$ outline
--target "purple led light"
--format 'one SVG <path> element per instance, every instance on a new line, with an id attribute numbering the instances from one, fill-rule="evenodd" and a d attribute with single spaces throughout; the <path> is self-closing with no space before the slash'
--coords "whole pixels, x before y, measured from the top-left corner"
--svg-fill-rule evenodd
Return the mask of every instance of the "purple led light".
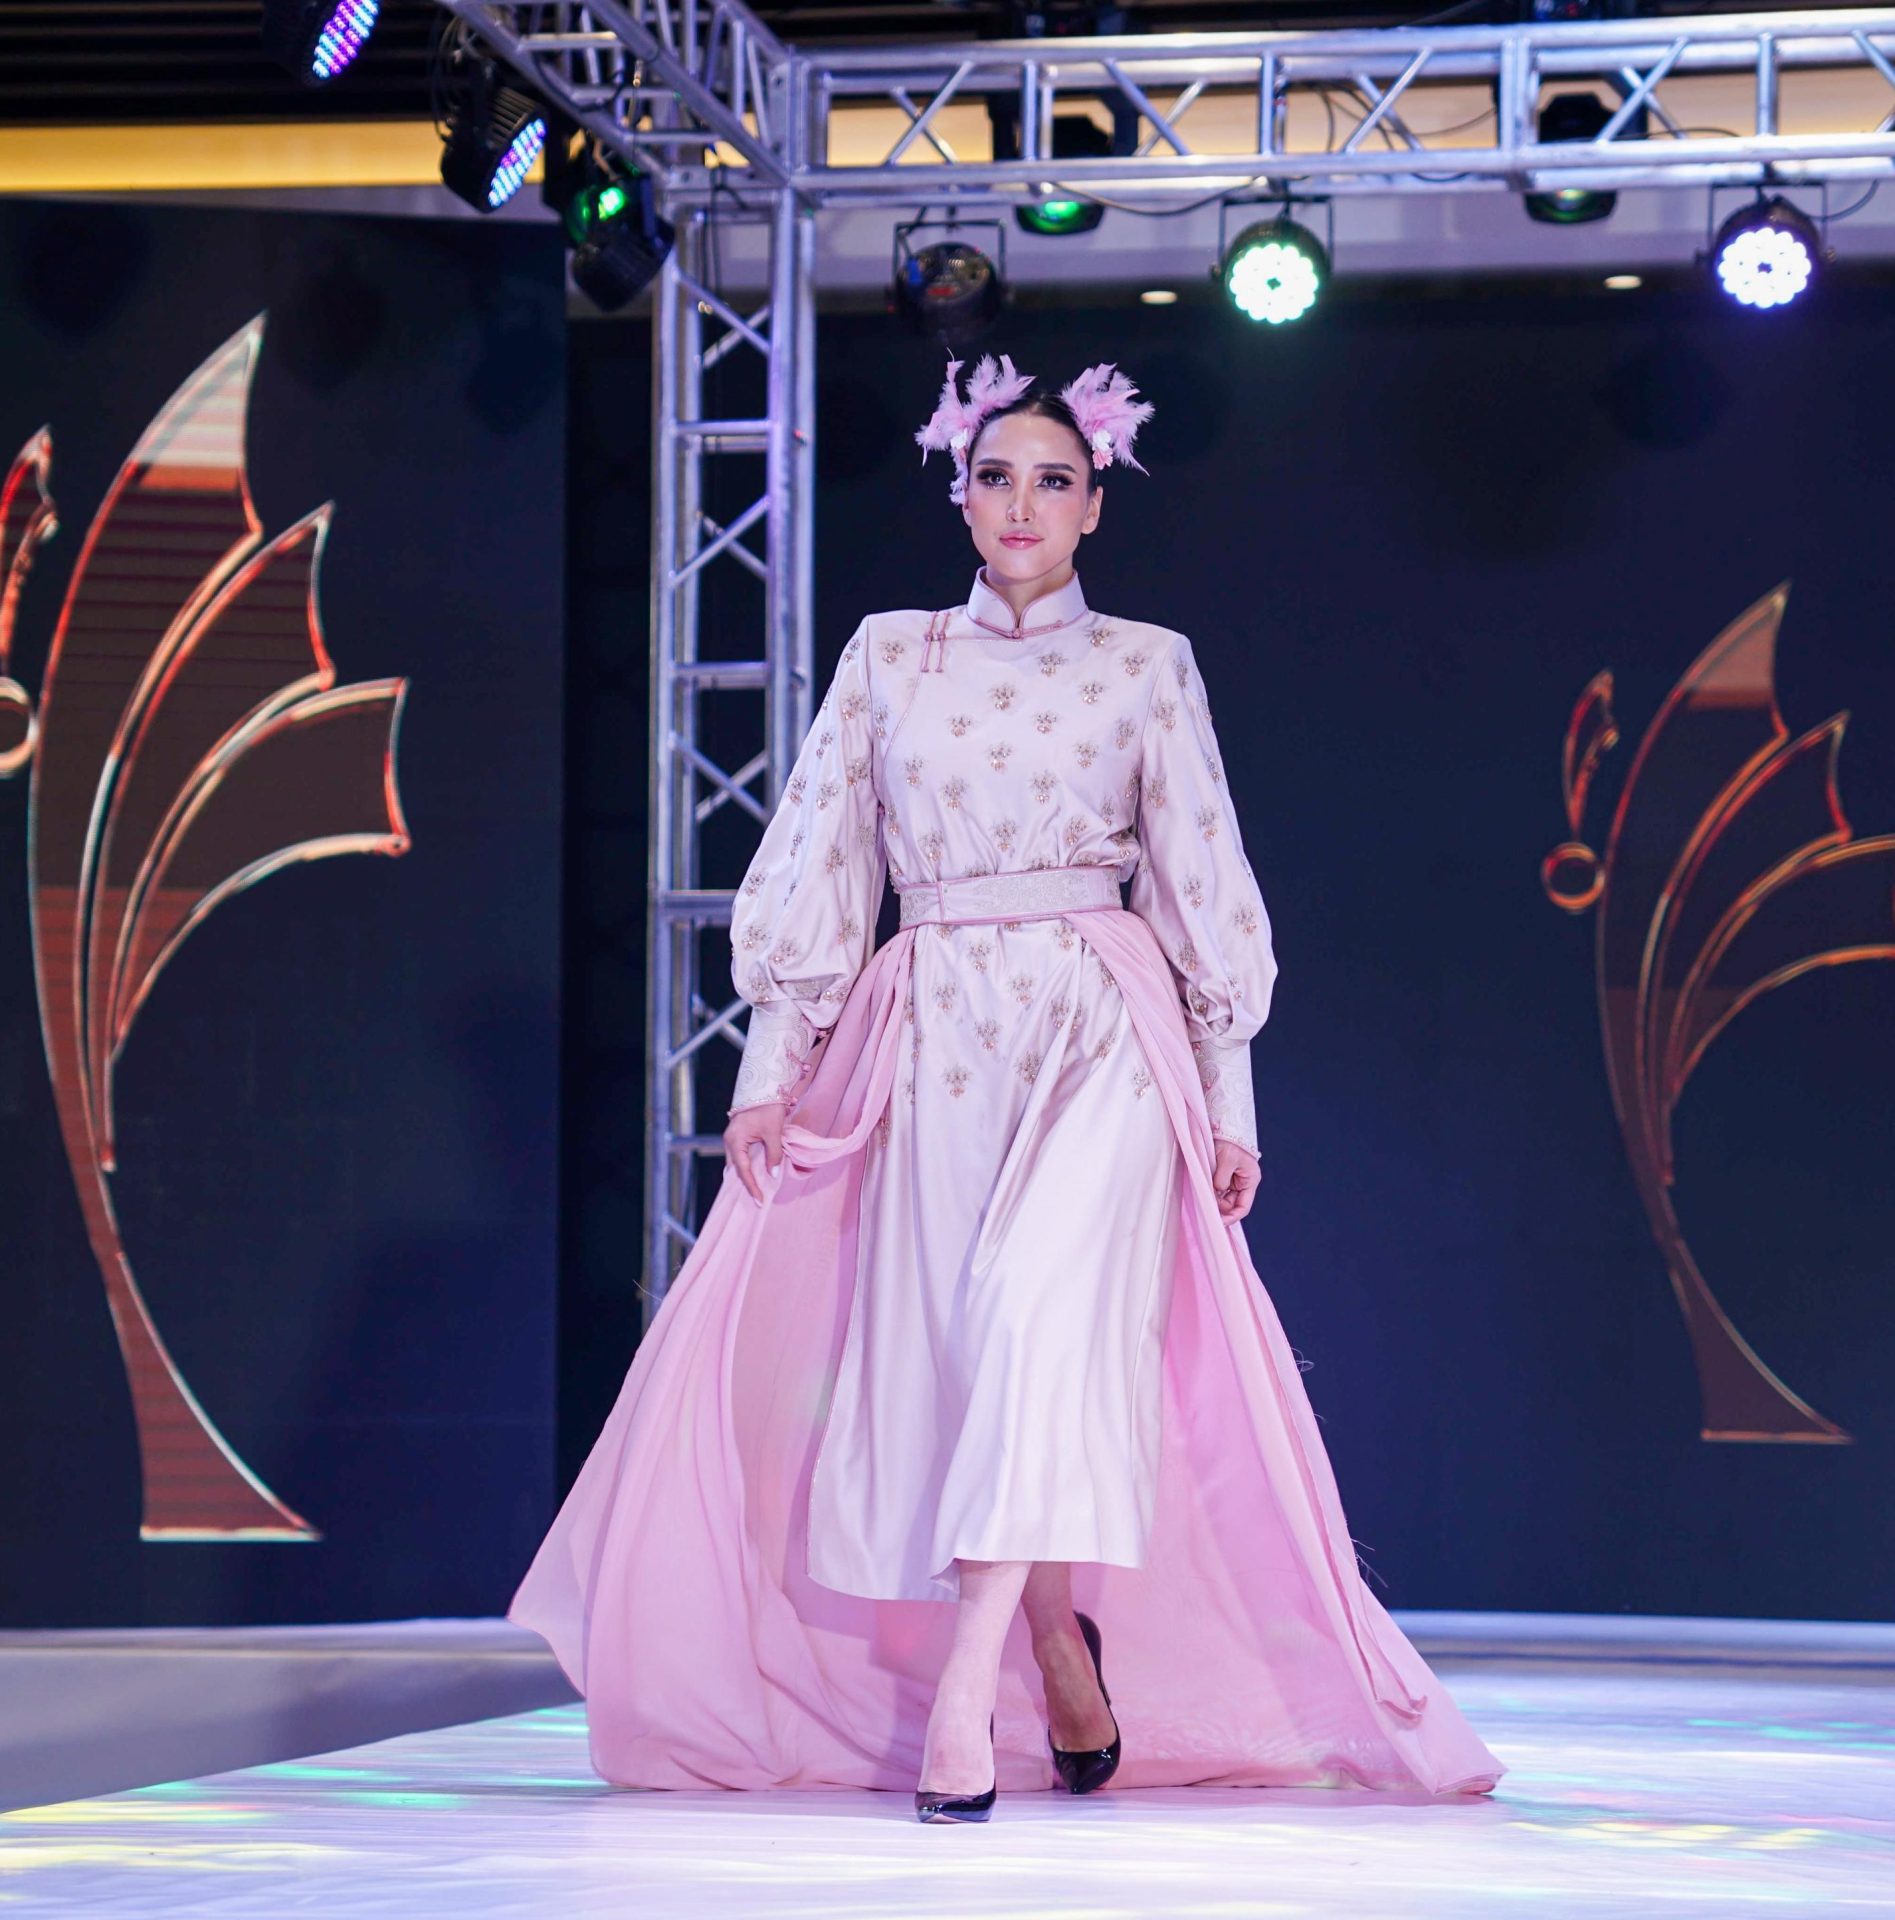
<path id="1" fill-rule="evenodd" d="M 363 49 L 377 19 L 380 0 L 341 0 L 320 31 L 310 55 L 311 73 L 317 81 L 327 81 L 351 64 Z"/>
<path id="2" fill-rule="evenodd" d="M 544 145 L 547 128 L 543 119 L 535 118 L 527 123 L 512 140 L 496 167 L 488 188 L 489 209 L 499 207 L 517 191 Z"/>

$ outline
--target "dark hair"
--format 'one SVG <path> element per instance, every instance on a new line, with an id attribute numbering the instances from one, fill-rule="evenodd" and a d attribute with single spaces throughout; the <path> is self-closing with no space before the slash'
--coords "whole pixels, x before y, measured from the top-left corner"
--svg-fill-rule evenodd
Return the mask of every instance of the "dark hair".
<path id="1" fill-rule="evenodd" d="M 980 438 L 995 421 L 1012 414 L 1030 414 L 1052 420 L 1068 428 L 1078 441 L 1081 455 L 1080 465 L 1088 498 L 1099 484 L 1099 475 L 1092 462 L 1091 451 L 1071 407 L 1058 394 L 1030 393 L 1008 405 L 996 409 L 983 420 L 967 450 L 967 467 L 971 475 Z"/>

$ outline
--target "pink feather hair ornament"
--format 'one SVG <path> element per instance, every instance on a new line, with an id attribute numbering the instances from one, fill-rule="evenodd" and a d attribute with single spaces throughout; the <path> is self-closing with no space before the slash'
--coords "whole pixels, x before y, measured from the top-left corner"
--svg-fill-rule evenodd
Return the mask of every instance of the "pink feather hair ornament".
<path id="1" fill-rule="evenodd" d="M 1137 400 L 1137 386 L 1109 362 L 1086 368 L 1061 390 L 1061 397 L 1070 408 L 1090 450 L 1095 469 L 1103 469 L 1117 461 L 1146 472 L 1130 451 L 1138 429 L 1156 411 L 1152 404 Z"/>
<path id="2" fill-rule="evenodd" d="M 926 458 L 931 449 L 951 453 L 956 470 L 949 497 L 957 505 L 965 502 L 968 477 L 967 452 L 986 416 L 1024 396 L 1031 386 L 1034 376 L 1016 370 L 1010 356 L 1002 353 L 997 363 L 992 355 L 982 357 L 969 379 L 965 400 L 958 392 L 955 379 L 963 361 L 950 358 L 941 395 L 931 419 L 914 435 Z"/>

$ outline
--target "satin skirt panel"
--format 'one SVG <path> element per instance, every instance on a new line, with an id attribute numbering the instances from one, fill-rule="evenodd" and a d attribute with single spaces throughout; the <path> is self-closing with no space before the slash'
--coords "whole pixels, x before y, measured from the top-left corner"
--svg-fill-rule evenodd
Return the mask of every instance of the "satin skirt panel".
<path id="1" fill-rule="evenodd" d="M 811 1479 L 836 1394 L 856 1291 L 865 1153 L 914 1044 L 905 1013 L 920 928 L 888 941 L 859 978 L 785 1126 L 785 1164 L 760 1208 L 728 1169 L 701 1236 L 640 1345 L 615 1408 L 515 1596 L 509 1617 L 543 1634 L 586 1701 L 591 1760 L 603 1778 L 630 1787 L 913 1788 L 955 1609 L 927 1599 L 861 1597 L 811 1576 Z M 1074 1600 L 1100 1623 L 1126 1757 L 1108 1789 L 1199 1784 L 1487 1792 L 1506 1771 L 1365 1584 L 1301 1371 L 1240 1231 L 1217 1216 L 1208 1121 L 1173 977 L 1145 921 L 1116 908 L 1072 916 L 1117 986 L 1178 1149 L 1170 1307 L 1163 1332 L 1157 1489 L 1142 1565 L 1080 1564 Z M 1005 1646 L 996 1706 L 997 1781 L 1007 1793 L 1056 1786 L 1025 1620 L 1016 1614 Z"/>
<path id="2" fill-rule="evenodd" d="M 956 1558 L 1143 1564 L 1154 1512 L 1160 1455 L 1162 1347 L 1175 1261 L 1180 1153 L 1122 995 L 1071 915 L 1000 924 L 932 925 L 917 932 L 904 1018 L 910 1037 L 888 1106 L 866 1146 L 855 1297 L 811 1494 L 808 1570 L 825 1585 L 871 1598 L 956 1599 Z"/>

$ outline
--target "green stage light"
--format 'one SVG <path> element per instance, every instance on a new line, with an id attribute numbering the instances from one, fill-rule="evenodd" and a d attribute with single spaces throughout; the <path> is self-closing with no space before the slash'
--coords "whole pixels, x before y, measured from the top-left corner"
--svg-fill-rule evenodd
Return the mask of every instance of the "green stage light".
<path id="1" fill-rule="evenodd" d="M 1229 246 L 1218 275 L 1233 305 L 1251 320 L 1278 326 L 1302 317 L 1319 301 L 1331 269 L 1327 253 L 1316 237 L 1301 225 L 1284 217 L 1246 227 Z"/>
<path id="2" fill-rule="evenodd" d="M 1015 207 L 1015 222 L 1022 231 L 1045 237 L 1060 237 L 1091 231 L 1103 221 L 1105 209 L 1096 202 L 1067 191 L 1048 191 L 1046 198 Z M 1050 157 L 1055 161 L 1124 155 L 1134 151 L 1135 118 L 1124 137 L 1101 126 L 1086 113 L 1056 113 L 1050 124 Z M 995 120 L 994 159 L 1018 158 L 1017 128 L 1012 120 Z M 1060 183 L 1048 180 L 1044 189 L 1053 189 Z"/>
<path id="3" fill-rule="evenodd" d="M 569 240 L 574 247 L 580 246 L 599 228 L 623 213 L 631 203 L 628 191 L 618 180 L 613 180 L 585 186 L 573 195 L 566 208 L 564 218 Z"/>
<path id="4" fill-rule="evenodd" d="M 1612 112 L 1596 94 L 1590 92 L 1555 95 L 1538 116 L 1538 140 L 1542 145 L 1594 141 L 1612 119 Z M 1524 207 L 1530 218 L 1538 222 L 1564 225 L 1584 223 L 1608 217 L 1616 207 L 1616 192 L 1568 187 L 1525 194 Z M 1643 123 L 1632 124 L 1629 136 L 1643 138 Z"/>
<path id="5" fill-rule="evenodd" d="M 1018 222 L 1024 230 L 1044 236 L 1057 236 L 1089 230 L 1099 224 L 1103 209 L 1083 201 L 1067 198 L 1055 198 L 1016 211 Z"/>
<path id="6" fill-rule="evenodd" d="M 593 180 L 574 194 L 563 217 L 573 250 L 571 265 L 573 281 L 601 312 L 616 312 L 638 295 L 661 270 L 676 238 L 672 223 L 658 215 L 652 179 L 640 170 Z"/>

